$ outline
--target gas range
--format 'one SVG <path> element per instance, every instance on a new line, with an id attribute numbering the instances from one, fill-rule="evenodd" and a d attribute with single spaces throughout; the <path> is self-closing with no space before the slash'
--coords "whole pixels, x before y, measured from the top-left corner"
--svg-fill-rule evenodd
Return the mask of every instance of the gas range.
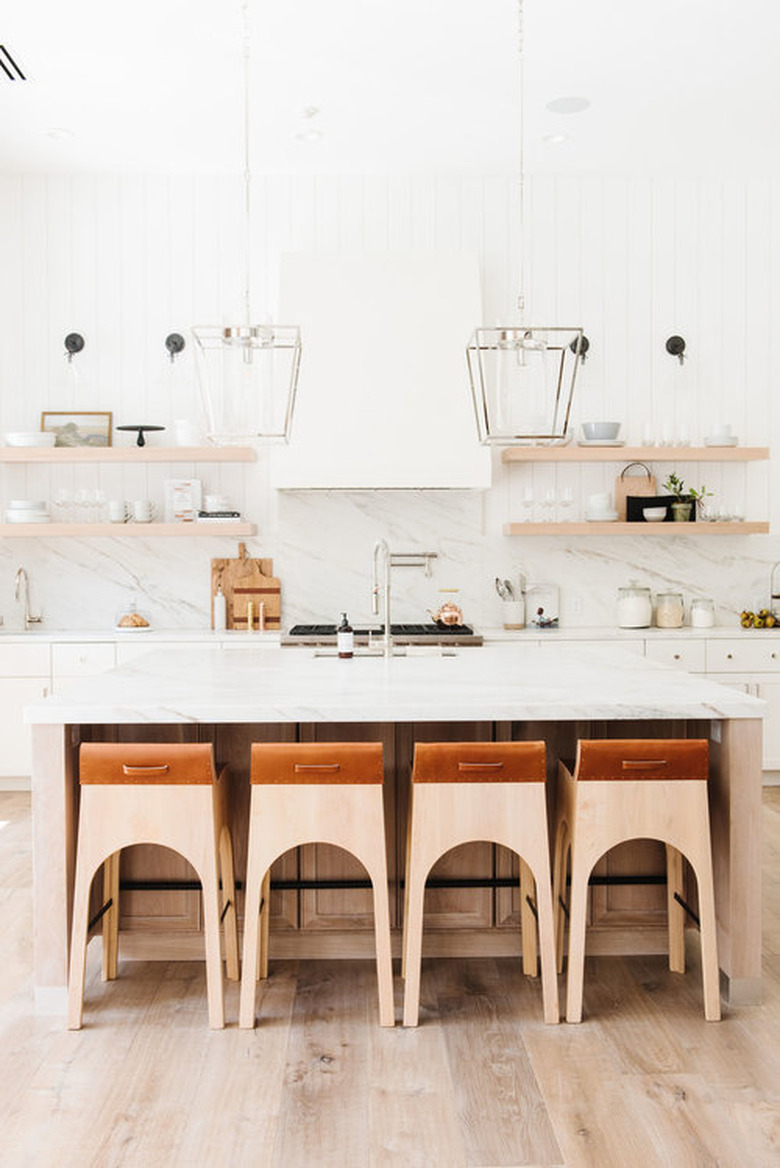
<path id="1" fill-rule="evenodd" d="M 431 645 L 472 646 L 482 645 L 484 639 L 468 625 L 446 626 L 433 623 L 420 624 L 391 624 L 391 634 L 396 645 Z M 295 625 L 281 639 L 281 645 L 327 646 L 336 644 L 336 624 L 317 624 L 313 625 Z M 357 646 L 379 645 L 384 631 L 383 624 L 367 628 L 354 628 L 354 641 Z"/>

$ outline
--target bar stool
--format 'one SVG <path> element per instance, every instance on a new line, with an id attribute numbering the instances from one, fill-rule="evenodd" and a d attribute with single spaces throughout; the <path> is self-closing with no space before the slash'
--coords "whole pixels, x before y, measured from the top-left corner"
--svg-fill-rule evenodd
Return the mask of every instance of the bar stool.
<path id="1" fill-rule="evenodd" d="M 292 848 L 310 843 L 328 843 L 352 853 L 364 866 L 372 882 L 380 1026 L 394 1026 L 394 1017 L 388 888 L 383 798 L 383 752 L 381 743 L 336 743 L 253 744 L 251 754 L 251 792 L 239 1025 L 244 1028 L 254 1028 L 258 972 L 267 968 L 268 874 L 274 860 Z"/>
<path id="2" fill-rule="evenodd" d="M 224 1003 L 220 941 L 220 901 L 218 868 L 221 872 L 227 976 L 238 980 L 238 946 L 232 845 L 227 810 L 226 769 L 217 777 L 211 744 L 85 743 L 80 747 L 80 803 L 70 961 L 68 1027 L 81 1028 L 91 882 L 99 866 L 104 863 L 103 946 L 103 981 L 117 977 L 119 902 L 119 862 L 121 850 L 132 844 L 151 843 L 171 848 L 183 856 L 196 870 L 202 886 L 209 1024 L 213 1028 L 224 1028 Z"/>
<path id="3" fill-rule="evenodd" d="M 697 877 L 705 1018 L 713 1022 L 720 1019 L 719 980 L 707 787 L 709 754 L 707 740 L 662 739 L 579 740 L 573 774 L 563 762 L 559 763 L 555 837 L 554 880 L 559 968 L 563 959 L 563 909 L 568 852 L 571 856 L 571 876 L 566 1021 L 581 1022 L 582 1008 L 588 881 L 595 863 L 610 849 L 627 840 L 642 838 L 658 839 L 666 845 L 669 936 L 669 969 L 684 972 L 684 912 L 682 897 L 682 856 L 688 859 Z"/>
<path id="4" fill-rule="evenodd" d="M 536 909 L 539 927 L 544 1018 L 548 1024 L 559 1021 L 545 782 L 545 743 L 540 741 L 503 743 L 416 743 L 414 757 L 410 814 L 408 822 L 403 947 L 403 972 L 405 979 L 404 1026 L 418 1025 L 425 882 L 434 863 L 448 850 L 467 842 L 485 840 L 508 847 L 519 855 L 536 883 Z"/>

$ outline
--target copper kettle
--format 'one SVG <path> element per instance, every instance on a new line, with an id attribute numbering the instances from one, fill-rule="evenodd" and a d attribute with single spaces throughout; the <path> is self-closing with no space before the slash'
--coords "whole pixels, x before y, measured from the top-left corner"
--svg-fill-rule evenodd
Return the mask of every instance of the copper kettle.
<path id="1" fill-rule="evenodd" d="M 433 619 L 435 623 L 447 626 L 459 626 L 463 624 L 463 617 L 462 610 L 455 604 L 449 601 L 442 604 L 436 612 L 429 609 L 427 610 L 429 614 Z"/>

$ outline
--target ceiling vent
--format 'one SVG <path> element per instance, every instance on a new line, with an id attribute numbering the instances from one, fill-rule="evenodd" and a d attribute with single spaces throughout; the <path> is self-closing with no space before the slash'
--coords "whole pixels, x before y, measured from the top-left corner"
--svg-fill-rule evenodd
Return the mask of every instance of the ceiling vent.
<path id="1" fill-rule="evenodd" d="M 8 50 L 4 45 L 0 45 L 0 67 L 8 79 L 13 81 L 18 80 L 26 80 L 25 76 Z"/>

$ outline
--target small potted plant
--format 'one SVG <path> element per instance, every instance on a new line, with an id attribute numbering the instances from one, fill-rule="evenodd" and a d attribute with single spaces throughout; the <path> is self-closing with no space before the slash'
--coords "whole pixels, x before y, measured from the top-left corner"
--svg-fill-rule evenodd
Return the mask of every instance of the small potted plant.
<path id="1" fill-rule="evenodd" d="M 703 484 L 700 490 L 693 488 L 685 489 L 684 481 L 672 472 L 663 484 L 663 488 L 675 497 L 671 505 L 674 521 L 688 521 L 691 515 L 691 511 L 694 505 L 701 505 L 705 498 L 713 494 Z"/>

